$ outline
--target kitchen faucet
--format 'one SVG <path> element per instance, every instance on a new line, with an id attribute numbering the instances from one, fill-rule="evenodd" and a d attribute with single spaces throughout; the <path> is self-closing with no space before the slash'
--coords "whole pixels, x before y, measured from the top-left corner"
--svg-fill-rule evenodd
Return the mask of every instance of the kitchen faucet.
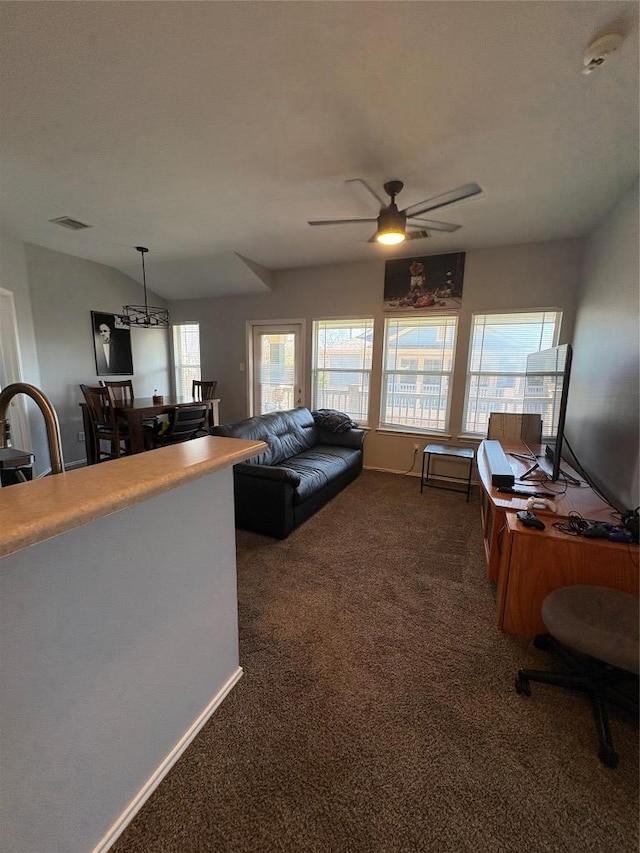
<path id="1" fill-rule="evenodd" d="M 59 424 L 56 412 L 52 405 L 43 392 L 34 386 L 26 383 L 14 383 L 5 387 L 0 393 L 0 449 L 7 447 L 8 433 L 8 426 L 7 411 L 11 400 L 18 394 L 22 393 L 33 399 L 42 412 L 45 422 L 52 474 L 64 473 L 65 469 L 62 454 L 62 449 Z"/>

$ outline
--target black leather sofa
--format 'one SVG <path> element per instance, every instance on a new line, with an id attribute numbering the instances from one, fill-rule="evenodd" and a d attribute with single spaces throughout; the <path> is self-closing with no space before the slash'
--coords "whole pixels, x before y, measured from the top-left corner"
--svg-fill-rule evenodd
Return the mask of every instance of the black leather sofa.
<path id="1" fill-rule="evenodd" d="M 358 476 L 362 469 L 364 433 L 362 429 L 350 428 L 340 433 L 317 425 L 309 409 L 300 407 L 292 410 L 276 412 L 210 428 L 211 434 L 236 438 L 262 440 L 269 446 L 265 452 L 246 462 L 234 466 L 235 527 L 283 539 Z"/>

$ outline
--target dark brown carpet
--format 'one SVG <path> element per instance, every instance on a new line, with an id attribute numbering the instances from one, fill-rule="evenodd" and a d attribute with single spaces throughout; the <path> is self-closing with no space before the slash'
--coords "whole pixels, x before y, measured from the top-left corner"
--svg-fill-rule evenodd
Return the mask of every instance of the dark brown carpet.
<path id="1" fill-rule="evenodd" d="M 607 769 L 597 759 L 597 741 L 587 698 L 558 689 L 534 684 L 531 699 L 517 696 L 513 681 L 518 666 L 545 668 L 549 658 L 526 641 L 501 634 L 496 628 L 493 592 L 485 577 L 477 488 L 469 505 L 460 494 L 429 488 L 420 496 L 418 479 L 366 471 L 363 475 L 284 542 L 238 531 L 240 661 L 246 673 L 112 849 L 113 853 L 254 853 L 276 851 L 320 853 L 460 853 L 464 851 L 636 853 L 638 846 L 638 726 L 620 710 L 612 714 L 613 737 L 622 758 L 618 770 Z"/>

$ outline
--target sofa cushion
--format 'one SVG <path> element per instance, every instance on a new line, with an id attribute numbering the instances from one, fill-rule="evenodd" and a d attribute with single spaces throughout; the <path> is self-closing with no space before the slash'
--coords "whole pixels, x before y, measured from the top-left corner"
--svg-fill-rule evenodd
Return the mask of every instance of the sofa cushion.
<path id="1" fill-rule="evenodd" d="M 211 433 L 235 438 L 259 440 L 263 441 L 269 446 L 265 452 L 251 459 L 249 464 L 278 465 L 293 456 L 314 446 L 318 440 L 317 429 L 310 411 L 303 406 L 292 410 L 275 412 L 243 420 L 233 424 L 222 425 L 211 429 Z"/>
<path id="2" fill-rule="evenodd" d="M 327 484 L 351 468 L 360 464 L 360 453 L 349 448 L 318 445 L 291 458 L 286 461 L 287 468 L 296 473 L 300 477 L 300 482 L 295 488 L 293 499 L 295 504 L 302 503 L 327 486 Z"/>

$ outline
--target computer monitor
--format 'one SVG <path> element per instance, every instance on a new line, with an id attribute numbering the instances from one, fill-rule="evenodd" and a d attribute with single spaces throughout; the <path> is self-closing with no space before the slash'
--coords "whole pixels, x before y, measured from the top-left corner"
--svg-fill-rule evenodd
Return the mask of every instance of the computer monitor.
<path id="1" fill-rule="evenodd" d="M 554 482 L 563 476 L 573 482 L 573 479 L 561 471 L 562 450 L 572 358 L 572 349 L 569 343 L 530 354 L 527 358 L 523 413 L 538 413 L 542 420 L 542 441 L 545 446 L 545 462 L 541 465 L 537 463 L 519 479 L 523 479 L 538 467 L 542 468 L 550 480 Z"/>

